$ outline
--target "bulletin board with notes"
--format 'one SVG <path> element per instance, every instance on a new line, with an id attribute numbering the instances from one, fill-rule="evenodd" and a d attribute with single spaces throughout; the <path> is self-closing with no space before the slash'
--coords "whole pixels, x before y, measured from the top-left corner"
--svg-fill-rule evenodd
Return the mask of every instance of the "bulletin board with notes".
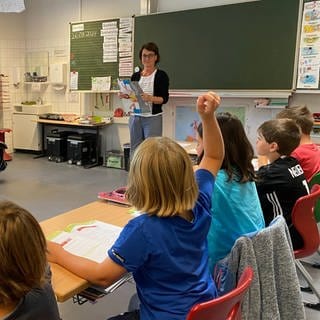
<path id="1" fill-rule="evenodd" d="M 70 90 L 101 92 L 117 89 L 117 79 L 123 77 L 130 77 L 133 70 L 133 18 L 114 18 L 116 19 L 70 23 L 70 77 L 69 82 L 70 86 Z"/>

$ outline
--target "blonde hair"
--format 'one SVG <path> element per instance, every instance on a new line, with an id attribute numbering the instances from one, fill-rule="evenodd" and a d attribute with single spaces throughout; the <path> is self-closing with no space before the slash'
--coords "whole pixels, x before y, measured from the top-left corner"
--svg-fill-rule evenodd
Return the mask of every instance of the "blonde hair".
<path id="1" fill-rule="evenodd" d="M 146 213 L 160 217 L 167 217 L 174 216 L 187 210 L 191 210 L 194 206 L 198 196 L 198 188 L 195 180 L 190 157 L 182 147 L 171 139 L 165 137 L 147 138 L 135 151 L 130 167 L 126 196 L 130 203 L 139 210 Z"/>
<path id="2" fill-rule="evenodd" d="M 38 222 L 29 212 L 13 203 L 8 201 L 0 201 L 0 294 L 0 305 L 4 305 L 13 302 L 18 301 L 29 292 L 33 288 L 42 286 L 45 280 L 45 272 L 47 263 L 46 256 L 46 240 Z"/>

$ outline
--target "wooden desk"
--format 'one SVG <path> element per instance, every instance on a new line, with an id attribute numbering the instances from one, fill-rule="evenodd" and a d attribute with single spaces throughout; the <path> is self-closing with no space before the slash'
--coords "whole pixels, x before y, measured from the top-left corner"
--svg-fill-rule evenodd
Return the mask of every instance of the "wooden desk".
<path id="1" fill-rule="evenodd" d="M 100 128 L 109 124 L 104 122 L 91 124 L 82 124 L 75 122 L 71 122 L 56 120 L 39 119 L 37 121 L 37 123 L 41 124 L 42 146 L 42 154 L 38 156 L 34 157 L 37 158 L 46 156 L 45 151 L 45 126 L 49 125 L 54 126 L 72 127 L 80 129 L 85 129 L 94 130 L 96 135 L 96 162 L 88 165 L 83 166 L 86 168 L 90 168 L 99 165 L 100 149 L 100 138 L 99 134 Z"/>
<path id="2" fill-rule="evenodd" d="M 47 236 L 58 230 L 63 230 L 69 223 L 83 222 L 91 220 L 99 220 L 108 223 L 123 227 L 132 217 L 129 213 L 130 208 L 123 206 L 110 204 L 104 201 L 96 201 L 89 204 L 41 222 L 40 224 L 46 236 Z M 85 280 L 73 274 L 57 264 L 51 263 L 52 279 L 53 288 L 59 302 L 63 302 L 87 288 L 90 284 Z"/>

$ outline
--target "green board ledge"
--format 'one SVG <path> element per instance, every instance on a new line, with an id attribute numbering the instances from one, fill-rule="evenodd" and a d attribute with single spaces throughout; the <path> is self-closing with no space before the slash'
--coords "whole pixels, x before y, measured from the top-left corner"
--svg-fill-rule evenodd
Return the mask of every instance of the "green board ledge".
<path id="1" fill-rule="evenodd" d="M 287 99 L 289 97 L 293 94 L 293 90 L 218 90 L 213 89 L 199 90 L 175 90 L 169 90 L 170 98 L 190 98 L 197 97 L 209 91 L 213 91 L 217 93 L 220 97 L 225 98 L 283 98 Z"/>

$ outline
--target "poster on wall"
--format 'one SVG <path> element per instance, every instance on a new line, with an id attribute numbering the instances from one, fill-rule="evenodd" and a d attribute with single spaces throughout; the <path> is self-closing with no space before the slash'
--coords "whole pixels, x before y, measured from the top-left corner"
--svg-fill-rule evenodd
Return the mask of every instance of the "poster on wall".
<path id="1" fill-rule="evenodd" d="M 299 55 L 298 70 L 297 89 L 319 89 L 320 54 L 320 1 L 313 1 L 311 2 L 304 3 L 304 8 L 303 13 L 301 33 Z"/>
<path id="2" fill-rule="evenodd" d="M 176 106 L 175 123 L 175 140 L 180 141 L 192 142 L 196 142 L 197 136 L 197 128 L 201 121 L 195 106 Z M 245 124 L 246 112 L 246 108 L 243 106 L 226 106 L 222 107 L 219 107 L 219 113 L 228 112 L 238 117 L 244 126 Z"/>

